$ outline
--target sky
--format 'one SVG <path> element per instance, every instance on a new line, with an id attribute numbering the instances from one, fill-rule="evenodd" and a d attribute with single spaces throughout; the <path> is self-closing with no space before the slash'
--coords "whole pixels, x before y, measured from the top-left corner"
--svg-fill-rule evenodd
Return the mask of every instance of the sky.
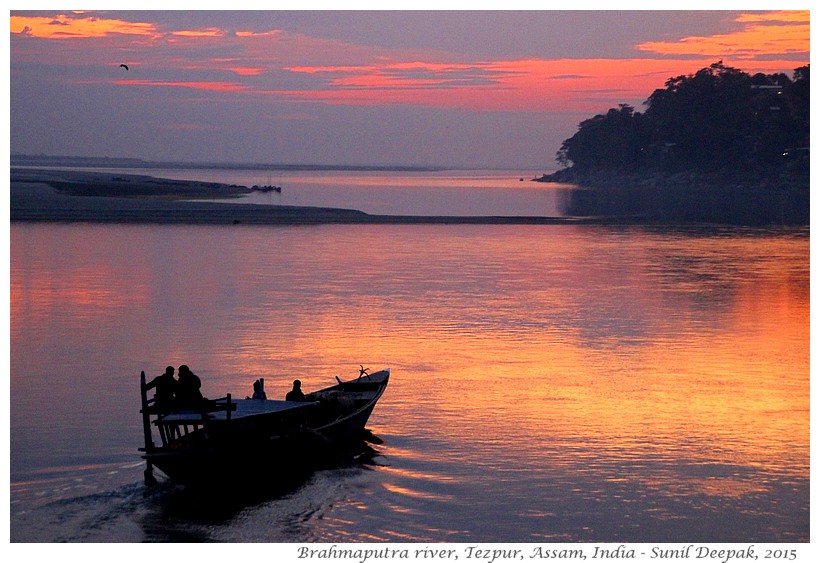
<path id="1" fill-rule="evenodd" d="M 250 163 L 441 166 L 452 168 L 515 168 L 538 171 L 556 169 L 555 153 L 582 121 L 625 102 L 643 112 L 643 102 L 670 78 L 693 73 L 718 61 L 752 74 L 782 72 L 791 77 L 794 69 L 809 63 L 809 12 L 732 10 L 600 11 L 335 10 L 333 5 L 301 11 L 202 11 L 169 2 L 170 10 L 73 12 L 66 10 L 10 11 L 10 153 L 139 158 L 152 161 Z"/>

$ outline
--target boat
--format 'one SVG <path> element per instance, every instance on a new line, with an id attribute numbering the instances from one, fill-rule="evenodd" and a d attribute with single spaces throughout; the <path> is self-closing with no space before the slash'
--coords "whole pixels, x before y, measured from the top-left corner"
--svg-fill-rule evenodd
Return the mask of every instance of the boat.
<path id="1" fill-rule="evenodd" d="M 265 193 L 273 191 L 281 194 L 282 188 L 281 186 L 267 185 L 255 185 L 251 187 L 251 191 L 257 191 Z"/>
<path id="2" fill-rule="evenodd" d="M 160 408 L 155 398 L 148 398 L 149 387 L 143 370 L 140 379 L 144 447 L 139 449 L 146 462 L 145 477 L 146 486 L 158 483 L 152 471 L 157 468 L 176 484 L 191 486 L 246 482 L 275 479 L 308 472 L 345 458 L 367 439 L 372 438 L 365 426 L 378 401 L 385 392 L 391 371 L 386 369 L 372 373 L 362 367 L 357 377 L 345 382 L 336 376 L 336 384 L 305 395 L 305 401 L 271 400 L 255 398 L 235 399 L 229 394 L 216 400 L 203 400 L 199 408 L 191 409 Z"/>

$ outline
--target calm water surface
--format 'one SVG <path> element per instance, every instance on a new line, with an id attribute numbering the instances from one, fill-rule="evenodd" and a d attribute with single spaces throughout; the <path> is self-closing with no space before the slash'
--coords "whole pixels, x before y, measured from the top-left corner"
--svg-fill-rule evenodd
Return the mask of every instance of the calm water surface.
<path id="1" fill-rule="evenodd" d="M 788 542 L 809 540 L 809 232 L 805 230 L 696 229 L 688 230 L 554 226 L 361 226 L 271 227 L 40 225 L 11 225 L 10 371 L 11 375 L 11 541 L 51 541 L 498 542 Z M 357 373 L 359 365 L 394 370 L 390 385 L 368 427 L 383 440 L 371 462 L 315 473 L 299 486 L 243 505 L 214 507 L 165 483 L 147 493 L 142 483 L 138 377 L 187 362 L 202 379 L 205 395 L 249 394 L 255 378 L 265 377 L 269 397 L 283 396 L 296 375 L 311 389 Z"/>

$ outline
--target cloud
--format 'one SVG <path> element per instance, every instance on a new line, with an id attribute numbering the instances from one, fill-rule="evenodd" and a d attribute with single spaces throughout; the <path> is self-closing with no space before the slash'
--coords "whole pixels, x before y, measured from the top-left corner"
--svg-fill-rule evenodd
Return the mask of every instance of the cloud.
<path id="1" fill-rule="evenodd" d="M 638 105 L 670 77 L 688 73 L 711 64 L 714 60 L 664 59 L 527 59 L 521 60 L 476 62 L 470 64 L 414 63 L 392 63 L 355 66 L 287 67 L 288 71 L 312 76 L 313 80 L 306 89 L 276 90 L 269 93 L 292 99 L 333 104 L 366 105 L 394 105 L 398 104 L 486 111 L 522 111 L 531 112 L 554 111 L 604 111 L 602 104 L 611 102 L 616 94 L 622 97 L 614 101 Z"/>
<path id="2" fill-rule="evenodd" d="M 264 73 L 265 69 L 254 67 L 228 67 L 227 70 L 241 76 L 254 76 Z"/>
<path id="3" fill-rule="evenodd" d="M 221 37 L 229 34 L 218 28 L 206 28 L 208 29 L 192 30 L 181 30 L 172 32 L 169 34 L 175 36 L 196 37 Z"/>
<path id="4" fill-rule="evenodd" d="M 47 39 L 65 39 L 96 38 L 105 37 L 113 34 L 151 36 L 157 35 L 157 29 L 155 25 L 150 23 L 133 22 L 117 19 L 110 19 L 87 16 L 80 14 L 61 14 L 55 17 L 51 16 L 10 16 L 10 32 L 16 34 L 24 34 L 30 36 Z"/>
<path id="5" fill-rule="evenodd" d="M 207 124 L 199 123 L 162 123 L 157 126 L 161 129 L 176 131 L 206 131 L 212 129 Z"/>
<path id="6" fill-rule="evenodd" d="M 645 42 L 635 46 L 641 52 L 663 55 L 626 59 L 588 58 L 583 59 L 545 58 L 474 60 L 467 54 L 356 43 L 278 29 L 258 30 L 236 27 L 170 28 L 166 25 L 73 13 L 39 18 L 12 16 L 12 32 L 42 38 L 35 49 L 27 50 L 26 42 L 12 40 L 13 61 L 55 60 L 57 54 L 62 65 L 87 66 L 89 59 L 119 65 L 123 52 L 140 70 L 140 80 L 116 80 L 117 85 L 223 92 L 294 102 L 309 102 L 333 105 L 409 106 L 465 109 L 478 111 L 575 112 L 604 110 L 599 91 L 622 95 L 620 102 L 638 105 L 670 77 L 691 73 L 720 59 L 745 71 L 778 72 L 800 65 L 792 61 L 766 59 L 805 53 L 808 62 L 808 12 L 742 13 L 734 19 L 739 31 L 700 37 L 686 37 L 674 42 Z M 66 38 L 86 38 L 66 45 Z M 59 26 L 46 25 L 53 20 L 60 22 Z"/>
<path id="7" fill-rule="evenodd" d="M 302 66 L 286 67 L 287 71 L 300 74 L 319 75 L 327 75 L 327 86 L 345 89 L 433 89 L 478 86 L 490 86 L 498 83 L 497 79 L 506 71 L 494 70 L 491 66 L 484 64 L 448 64 L 414 61 L 408 62 L 355 66 L 326 66 L 322 67 Z"/>
<path id="8" fill-rule="evenodd" d="M 204 64 L 186 65 L 187 72 L 201 74 L 199 79 L 117 79 L 114 83 L 120 86 L 164 88 L 181 88 L 220 93 L 230 92 L 246 97 L 277 98 L 283 101 L 356 106 L 408 106 L 457 109 L 487 112 L 600 112 L 621 102 L 638 106 L 670 77 L 691 73 L 714 62 L 710 59 L 583 59 L 496 61 L 467 64 L 451 64 L 414 62 L 356 66 L 290 67 L 269 72 L 259 67 L 240 67 L 227 58 L 213 69 Z M 771 73 L 770 67 L 788 69 L 789 61 L 767 61 L 760 68 L 744 69 Z M 229 72 L 237 76 L 236 80 L 216 80 L 209 75 Z M 303 78 L 297 81 L 286 77 L 289 73 Z M 283 88 L 284 83 L 294 83 L 293 87 Z"/>
<path id="9" fill-rule="evenodd" d="M 185 133 L 222 124 L 230 136 L 201 136 L 222 151 L 298 151 L 307 138 L 314 153 L 326 144 L 329 156 L 358 130 L 371 129 L 394 143 L 395 131 L 441 131 L 442 146 L 451 142 L 455 152 L 462 151 L 465 138 L 487 147 L 486 160 L 537 161 L 545 153 L 532 138 L 556 147 L 584 119 L 625 102 L 641 110 L 641 103 L 669 78 L 695 72 L 719 59 L 746 72 L 787 72 L 809 62 L 807 12 L 708 13 L 680 12 L 673 19 L 659 12 L 636 21 L 629 14 L 563 17 L 553 23 L 549 12 L 527 30 L 487 18 L 450 13 L 372 17 L 360 11 L 341 18 L 327 12 L 177 12 L 11 12 L 10 57 L 12 104 L 12 140 L 20 150 L 42 151 L 63 142 L 74 151 L 78 135 L 87 133 L 89 149 L 108 155 L 110 134 L 100 123 L 99 115 L 127 116 L 145 136 L 144 144 L 128 149 L 143 155 L 158 150 L 157 137 L 176 150 Z M 644 42 L 635 50 L 635 33 L 644 39 L 667 38 L 668 29 L 677 29 L 679 41 Z M 531 139 L 504 157 L 498 147 L 523 136 Z M 512 13 L 499 19 L 508 23 L 533 18 Z M 409 148 L 428 145 L 409 136 L 400 140 Z M 373 143 L 377 152 L 392 150 L 384 143 Z M 422 150 L 414 159 L 439 158 Z M 478 160 L 483 148 L 464 160 Z M 128 63 L 131 72 L 121 72 L 120 63 Z M 655 32 L 648 22 L 663 22 Z M 790 34 L 798 40 L 790 48 Z M 80 110 L 94 105 L 94 113 Z"/>
<path id="10" fill-rule="evenodd" d="M 741 30 L 732 33 L 707 36 L 690 36 L 671 42 L 646 42 L 636 46 L 637 50 L 665 55 L 688 55 L 722 57 L 735 57 L 741 59 L 750 59 L 762 56 L 808 55 L 810 38 L 809 11 L 782 11 L 763 14 L 744 14 L 736 18 L 736 22 L 746 24 Z"/>
<path id="11" fill-rule="evenodd" d="M 806 10 L 795 10 L 793 11 L 778 11 L 763 13 L 744 14 L 735 19 L 739 22 L 773 22 L 784 23 L 791 22 L 808 24 L 810 20 L 810 11 Z"/>
<path id="12" fill-rule="evenodd" d="M 184 88 L 217 92 L 241 92 L 247 90 L 247 87 L 243 85 L 229 82 L 207 81 L 163 81 L 141 80 L 116 80 L 115 83 L 121 86 L 163 87 L 176 88 Z"/>

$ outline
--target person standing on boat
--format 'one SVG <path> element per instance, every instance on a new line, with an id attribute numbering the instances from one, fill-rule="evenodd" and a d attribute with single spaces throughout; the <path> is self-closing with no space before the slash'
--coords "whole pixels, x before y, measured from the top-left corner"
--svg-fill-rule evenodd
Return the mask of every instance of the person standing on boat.
<path id="1" fill-rule="evenodd" d="M 178 379 L 176 393 L 176 397 L 178 405 L 183 408 L 196 408 L 200 406 L 203 400 L 200 390 L 201 384 L 200 378 L 192 372 L 187 365 L 180 365 L 178 372 Z"/>
<path id="2" fill-rule="evenodd" d="M 297 379 L 293 383 L 293 387 L 291 391 L 287 393 L 285 400 L 288 401 L 305 401 L 306 399 L 304 394 L 301 390 L 301 381 Z"/>
<path id="3" fill-rule="evenodd" d="M 167 366 L 164 373 L 156 377 L 145 386 L 146 390 L 155 389 L 155 406 L 157 410 L 163 411 L 169 411 L 173 409 L 174 405 L 178 382 L 174 377 L 175 370 L 173 366 Z"/>

